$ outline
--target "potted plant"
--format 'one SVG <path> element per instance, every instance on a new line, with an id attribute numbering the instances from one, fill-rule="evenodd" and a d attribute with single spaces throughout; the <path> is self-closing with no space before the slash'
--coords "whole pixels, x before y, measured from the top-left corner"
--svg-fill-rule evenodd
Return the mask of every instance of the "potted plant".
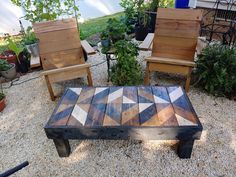
<path id="1" fill-rule="evenodd" d="M 19 72 L 23 73 L 27 73 L 29 69 L 29 62 L 30 56 L 25 48 L 21 46 L 16 44 L 14 41 L 9 38 L 7 39 L 8 43 L 8 48 L 13 51 L 16 55 L 17 59 L 17 68 Z"/>
<path id="2" fill-rule="evenodd" d="M 147 11 L 147 4 L 143 2 L 145 1 L 143 0 L 138 0 L 137 4 L 138 20 L 135 26 L 135 32 L 136 40 L 141 41 L 143 41 L 147 35 L 149 31 L 149 27 L 148 24 L 149 20 L 149 16 L 146 11 Z"/>
<path id="3" fill-rule="evenodd" d="M 17 58 L 14 52 L 10 50 L 7 50 L 3 51 L 0 55 L 0 59 L 3 59 L 7 61 L 8 63 L 12 63 L 16 64 L 17 62 Z"/>
<path id="4" fill-rule="evenodd" d="M 5 102 L 6 99 L 4 98 L 6 97 L 4 93 L 3 94 L 2 83 L 0 83 L 0 88 L 1 86 L 0 91 L 0 112 L 2 112 L 6 105 Z"/>
<path id="5" fill-rule="evenodd" d="M 116 42 L 125 38 L 126 26 L 122 21 L 115 18 L 109 18 L 107 22 L 107 26 L 106 30 L 107 30 L 111 40 L 114 45 Z"/>
<path id="6" fill-rule="evenodd" d="M 10 63 L 10 64 L 5 60 L 0 59 L 0 71 L 1 75 L 7 79 L 10 79 L 11 80 L 15 78 L 16 74 L 16 68 L 14 63 Z"/>
<path id="7" fill-rule="evenodd" d="M 23 43 L 26 47 L 33 57 L 39 57 L 39 49 L 38 40 L 35 35 L 34 32 L 33 32 L 31 27 L 28 27 L 26 34 L 24 36 L 22 41 Z"/>
<path id="8" fill-rule="evenodd" d="M 105 30 L 101 33 L 100 37 L 101 39 L 101 43 L 102 47 L 108 47 L 112 44 L 110 44 L 110 40 L 109 33 Z"/>
<path id="9" fill-rule="evenodd" d="M 111 78 L 113 84 L 119 86 L 125 86 L 140 85 L 142 82 L 142 76 L 141 67 L 136 59 L 136 58 L 138 54 L 138 45 L 136 44 L 131 41 L 123 40 L 119 40 L 115 45 L 115 54 L 117 59 L 117 63 L 112 67 Z"/>

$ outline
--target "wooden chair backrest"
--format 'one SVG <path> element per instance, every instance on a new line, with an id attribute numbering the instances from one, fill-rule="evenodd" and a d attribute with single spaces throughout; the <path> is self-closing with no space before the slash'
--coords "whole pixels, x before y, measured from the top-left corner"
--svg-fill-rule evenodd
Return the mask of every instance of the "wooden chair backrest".
<path id="1" fill-rule="evenodd" d="M 159 8 L 157 12 L 156 27 L 153 43 L 152 56 L 158 57 L 187 60 L 189 61 L 193 61 L 198 38 L 200 29 L 200 24 L 202 17 L 202 10 L 186 9 L 177 9 L 163 8 Z"/>
<path id="2" fill-rule="evenodd" d="M 68 19 L 58 20 L 44 22 L 34 23 L 33 28 L 37 38 L 39 39 L 39 43 L 40 55 L 44 71 L 45 70 L 55 69 L 84 63 L 83 53 L 76 21 L 73 17 Z"/>

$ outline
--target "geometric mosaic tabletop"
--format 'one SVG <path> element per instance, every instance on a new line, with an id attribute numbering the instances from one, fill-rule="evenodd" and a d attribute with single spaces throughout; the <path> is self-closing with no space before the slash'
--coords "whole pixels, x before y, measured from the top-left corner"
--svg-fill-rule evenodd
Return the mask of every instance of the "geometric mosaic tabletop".
<path id="1" fill-rule="evenodd" d="M 47 124 L 47 125 L 52 127 L 57 126 L 79 127 L 83 126 L 87 127 L 100 126 L 159 126 L 163 127 L 168 126 L 198 126 L 200 123 L 188 98 L 183 89 L 178 86 L 165 87 L 153 86 L 148 87 L 144 86 L 138 87 L 93 87 L 71 88 L 67 89 L 59 102 Z"/>

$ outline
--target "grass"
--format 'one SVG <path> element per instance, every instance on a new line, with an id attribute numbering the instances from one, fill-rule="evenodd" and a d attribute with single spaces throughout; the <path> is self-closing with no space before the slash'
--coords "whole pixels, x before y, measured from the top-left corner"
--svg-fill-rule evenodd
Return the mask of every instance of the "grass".
<path id="1" fill-rule="evenodd" d="M 125 14 L 122 12 L 120 12 L 112 15 L 110 15 L 101 17 L 89 20 L 79 25 L 80 29 L 80 37 L 82 40 L 87 38 L 95 34 L 100 33 L 106 28 L 106 23 L 109 18 L 118 18 Z"/>

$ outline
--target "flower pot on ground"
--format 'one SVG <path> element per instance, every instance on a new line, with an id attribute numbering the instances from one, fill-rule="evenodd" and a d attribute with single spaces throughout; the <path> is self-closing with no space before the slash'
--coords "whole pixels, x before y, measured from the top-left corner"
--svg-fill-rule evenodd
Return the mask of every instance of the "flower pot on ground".
<path id="1" fill-rule="evenodd" d="M 13 79 L 16 77 L 16 67 L 14 66 L 17 66 L 13 63 L 9 64 L 6 60 L 2 60 L 1 58 L 0 63 L 0 72 L 1 74 L 4 78 L 12 80 Z"/>
<path id="2" fill-rule="evenodd" d="M 2 87 L 2 83 L 0 83 L 0 112 L 2 112 L 6 105 L 5 102 L 6 98 L 5 100 L 5 94 L 3 92 Z"/>
<path id="3" fill-rule="evenodd" d="M 16 53 L 17 61 L 16 65 L 17 67 L 17 71 L 23 73 L 27 73 L 29 69 L 30 65 L 30 56 L 29 52 L 25 48 L 21 46 L 16 44 L 14 41 L 9 38 L 7 39 L 8 43 L 8 48 L 13 51 L 14 51 L 15 55 Z"/>
<path id="4" fill-rule="evenodd" d="M 141 41 L 143 41 L 149 32 L 149 30 L 148 26 L 147 26 L 136 24 L 135 29 L 135 36 L 136 40 Z"/>
<path id="5" fill-rule="evenodd" d="M 16 64 L 17 60 L 17 58 L 14 52 L 10 50 L 7 50 L 3 52 L 0 54 L 0 59 L 8 60 L 7 61 L 8 63 L 12 63 Z"/>
<path id="6" fill-rule="evenodd" d="M 5 95 L 2 93 L 0 93 L 0 111 L 1 113 L 4 109 L 6 105 L 5 102 Z"/>
<path id="7" fill-rule="evenodd" d="M 39 49 L 38 40 L 35 35 L 31 30 L 31 28 L 28 28 L 26 34 L 25 34 L 22 42 L 24 43 L 26 47 L 33 57 L 39 57 Z"/>
<path id="8" fill-rule="evenodd" d="M 29 52 L 25 49 L 19 54 L 19 61 L 21 62 L 17 62 L 17 67 L 19 71 L 19 72 L 23 73 L 27 73 L 29 71 L 30 65 L 30 56 Z"/>

